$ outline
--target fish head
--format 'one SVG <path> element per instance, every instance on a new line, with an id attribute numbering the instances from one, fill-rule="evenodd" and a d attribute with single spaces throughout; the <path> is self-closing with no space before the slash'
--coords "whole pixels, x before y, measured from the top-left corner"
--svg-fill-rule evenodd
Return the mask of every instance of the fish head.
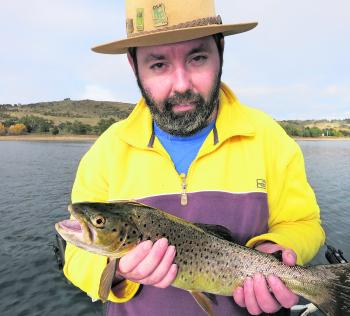
<path id="1" fill-rule="evenodd" d="M 69 205 L 68 209 L 71 214 L 71 219 L 62 221 L 55 225 L 57 232 L 67 241 L 81 248 L 94 253 L 114 258 L 118 258 L 125 254 L 138 244 L 142 240 L 142 235 L 139 231 L 133 220 L 133 215 L 131 211 L 124 207 L 120 207 L 107 203 L 77 203 Z"/>

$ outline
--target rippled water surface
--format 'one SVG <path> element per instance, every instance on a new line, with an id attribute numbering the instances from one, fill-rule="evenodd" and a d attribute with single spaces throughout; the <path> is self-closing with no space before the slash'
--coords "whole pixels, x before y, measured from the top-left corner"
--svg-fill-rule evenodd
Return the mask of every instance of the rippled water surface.
<path id="1" fill-rule="evenodd" d="M 0 142 L 0 253 L 0 315 L 101 315 L 101 303 L 92 303 L 89 298 L 67 282 L 58 269 L 50 243 L 54 240 L 54 223 L 67 217 L 66 208 L 69 201 L 72 183 L 79 160 L 92 143 L 28 142 Z M 342 141 L 301 141 L 300 144 L 304 153 L 309 180 L 316 192 L 322 212 L 322 216 L 329 242 L 344 250 L 345 254 L 350 258 L 350 218 L 349 214 L 350 200 L 350 142 Z M 322 250 L 313 262 L 325 262 Z"/>

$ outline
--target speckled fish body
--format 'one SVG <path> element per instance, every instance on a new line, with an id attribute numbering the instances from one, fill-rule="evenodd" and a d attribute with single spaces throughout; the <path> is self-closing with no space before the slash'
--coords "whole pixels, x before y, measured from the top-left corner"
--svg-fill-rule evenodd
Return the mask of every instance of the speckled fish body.
<path id="1" fill-rule="evenodd" d="M 78 236 L 78 229 L 73 227 L 76 223 L 70 224 L 66 221 L 56 224 L 56 229 L 66 240 L 89 251 L 116 259 L 126 253 L 140 242 L 148 239 L 154 241 L 166 236 L 171 245 L 176 247 L 175 263 L 179 266 L 177 276 L 172 285 L 185 290 L 197 292 L 205 292 L 220 295 L 231 296 L 234 289 L 242 284 L 245 278 L 259 272 L 266 276 L 272 274 L 277 276 L 295 293 L 302 296 L 315 304 L 327 315 L 350 315 L 350 264 L 328 265 L 323 265 L 306 268 L 301 266 L 290 267 L 283 264 L 275 257 L 237 244 L 221 237 L 221 233 L 217 226 L 191 223 L 162 211 L 139 203 L 128 201 L 112 203 L 87 203 L 73 204 L 70 208 L 72 216 L 79 222 L 81 229 Z"/>

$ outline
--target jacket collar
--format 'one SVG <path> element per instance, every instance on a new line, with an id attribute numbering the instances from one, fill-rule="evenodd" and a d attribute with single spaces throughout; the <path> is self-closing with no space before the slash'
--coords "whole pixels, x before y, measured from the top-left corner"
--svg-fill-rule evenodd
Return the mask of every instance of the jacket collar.
<path id="1" fill-rule="evenodd" d="M 226 84 L 221 83 L 220 94 L 220 99 L 218 115 L 216 121 L 216 131 L 212 132 L 215 138 L 209 136 L 203 145 L 203 147 L 211 146 L 215 145 L 213 139 L 217 138 L 219 144 L 234 136 L 255 136 L 255 129 L 244 106 L 240 104 L 240 103 L 234 94 Z M 141 148 L 148 148 L 153 136 L 152 118 L 151 114 L 143 98 L 137 103 L 137 104 L 127 119 L 124 121 L 119 134 L 120 138 L 130 145 Z"/>

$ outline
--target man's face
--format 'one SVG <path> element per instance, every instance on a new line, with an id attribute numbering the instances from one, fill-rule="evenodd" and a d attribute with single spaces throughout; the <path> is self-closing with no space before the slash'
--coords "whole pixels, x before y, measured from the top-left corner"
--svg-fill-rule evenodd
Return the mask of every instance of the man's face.
<path id="1" fill-rule="evenodd" d="M 221 73 L 220 56 L 214 38 L 212 36 L 189 41 L 165 45 L 137 48 L 137 61 L 138 65 L 136 72 L 138 84 L 155 121 L 160 128 L 173 135 L 187 136 L 193 134 L 207 125 L 216 112 L 217 106 Z"/>

